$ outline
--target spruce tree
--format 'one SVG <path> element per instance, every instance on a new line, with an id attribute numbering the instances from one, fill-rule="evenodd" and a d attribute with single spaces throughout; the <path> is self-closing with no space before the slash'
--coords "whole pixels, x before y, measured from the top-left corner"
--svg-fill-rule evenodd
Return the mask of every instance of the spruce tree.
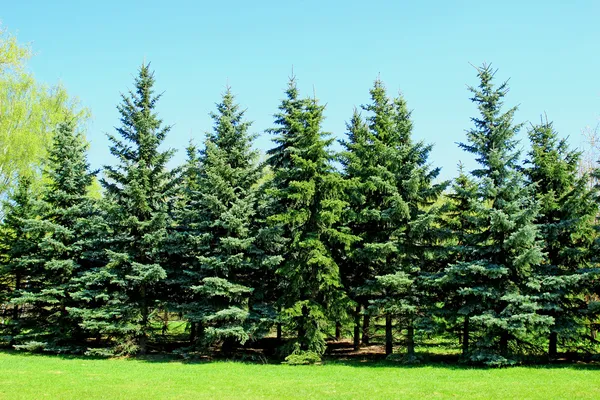
<path id="1" fill-rule="evenodd" d="M 445 187 L 445 183 L 433 183 L 440 170 L 430 168 L 427 161 L 432 146 L 411 140 L 412 124 L 406 102 L 402 96 L 392 99 L 387 96 L 383 83 L 378 78 L 370 92 L 372 103 L 362 107 L 369 114 L 364 124 L 356 111 L 349 126 L 349 142 L 342 142 L 346 150 L 342 155 L 342 163 L 345 167 L 346 178 L 351 182 L 350 189 L 351 209 L 350 226 L 352 233 L 361 238 L 353 247 L 347 271 L 359 299 L 375 314 L 382 312 L 386 318 L 386 353 L 391 354 L 393 345 L 392 320 L 400 318 L 407 329 L 408 354 L 412 357 L 414 352 L 414 325 L 417 315 L 422 312 L 426 304 L 421 277 L 426 271 L 421 268 L 433 264 L 435 242 L 433 225 L 436 209 L 431 207 Z M 362 328 L 368 330 L 368 318 Z"/>
<path id="2" fill-rule="evenodd" d="M 516 345 L 529 339 L 530 335 L 546 333 L 554 319 L 538 313 L 540 307 L 539 298 L 532 292 L 531 288 L 540 286 L 538 270 L 543 258 L 541 244 L 538 239 L 538 230 L 534 223 L 539 213 L 539 206 L 518 167 L 519 154 L 515 137 L 521 126 L 514 124 L 513 119 L 516 107 L 502 112 L 502 100 L 509 90 L 506 82 L 496 87 L 493 82 L 494 72 L 488 64 L 477 69 L 480 84 L 478 88 L 469 87 L 473 95 L 472 100 L 477 106 L 481 115 L 472 119 L 475 127 L 467 131 L 467 142 L 458 144 L 462 149 L 475 155 L 480 166 L 471 172 L 477 181 L 478 188 L 476 210 L 478 235 L 475 246 L 467 261 L 460 261 L 447 267 L 443 281 L 456 285 L 455 295 L 462 298 L 461 313 L 478 330 L 479 338 L 469 355 L 470 360 L 484 362 L 490 365 L 501 365 L 512 361 L 509 351 L 511 340 Z"/>
<path id="3" fill-rule="evenodd" d="M 176 199 L 173 204 L 171 212 L 173 223 L 170 228 L 165 245 L 165 250 L 168 256 L 168 260 L 166 269 L 167 277 L 164 283 L 162 297 L 168 310 L 186 315 L 189 307 L 193 305 L 190 287 L 196 285 L 201 279 L 197 266 L 197 247 L 198 238 L 197 231 L 198 227 L 197 214 L 194 204 L 194 200 L 198 193 L 200 182 L 199 178 L 200 166 L 199 149 L 191 140 L 186 149 L 186 159 L 181 169 L 181 176 L 177 186 Z M 188 321 L 188 326 L 190 330 L 190 342 L 195 343 L 198 325 L 196 321 Z"/>
<path id="4" fill-rule="evenodd" d="M 461 262 L 473 261 L 476 257 L 475 251 L 479 233 L 477 208 L 479 203 L 477 183 L 465 172 L 462 163 L 459 163 L 459 176 L 454 181 L 450 192 L 445 196 L 446 200 L 442 212 L 441 224 L 446 233 L 446 253 L 443 258 L 449 266 Z M 465 358 L 469 354 L 470 332 L 470 322 L 469 317 L 479 300 L 474 296 L 467 298 L 459 294 L 463 282 L 450 279 L 445 270 L 441 270 L 434 282 L 435 288 L 443 297 L 443 306 L 439 311 L 446 324 L 454 327 L 458 324 L 462 324 L 459 340 L 462 346 L 462 354 Z"/>
<path id="5" fill-rule="evenodd" d="M 105 299 L 102 307 L 83 310 L 86 326 L 95 328 L 98 334 L 117 338 L 117 352 L 146 354 L 148 347 L 148 340 L 152 332 L 152 318 L 158 310 L 162 283 L 166 276 L 166 258 L 165 245 L 168 228 L 171 224 L 169 210 L 175 196 L 178 170 L 167 170 L 167 163 L 173 154 L 172 150 L 160 151 L 159 147 L 170 130 L 156 114 L 156 105 L 161 96 L 154 94 L 154 76 L 148 65 L 143 64 L 135 81 L 135 89 L 122 97 L 122 103 L 117 107 L 121 117 L 121 126 L 116 129 L 118 136 L 109 135 L 111 153 L 117 158 L 118 164 L 104 167 L 104 177 L 101 181 L 107 198 L 107 220 L 109 240 L 105 243 L 107 262 L 104 267 L 90 272 L 86 278 L 87 290 L 84 294 L 92 306 L 97 299 Z"/>
<path id="6" fill-rule="evenodd" d="M 4 218 L 0 233 L 0 248 L 2 252 L 2 258 L 0 262 L 0 303 L 7 306 L 3 308 L 2 336 L 4 341 L 11 345 L 15 345 L 15 338 L 20 334 L 21 330 L 27 328 L 27 321 L 21 321 L 24 307 L 12 301 L 20 296 L 22 291 L 29 283 L 30 265 L 28 261 L 29 256 L 36 251 L 39 238 L 36 233 L 29 230 L 27 221 L 35 219 L 38 214 L 38 209 L 35 196 L 31 189 L 31 179 L 23 177 L 18 180 L 16 188 L 7 201 L 3 204 Z"/>
<path id="7" fill-rule="evenodd" d="M 535 194 L 541 206 L 540 213 L 535 222 L 539 225 L 543 241 L 543 249 L 546 257 L 539 270 L 541 312 L 552 317 L 555 321 L 550 330 L 548 354 L 552 358 L 556 357 L 559 337 L 564 340 L 571 339 L 571 343 L 581 343 L 583 323 L 587 306 L 585 296 L 589 294 L 586 289 L 590 280 L 592 248 L 594 240 L 594 224 L 598 209 L 595 199 L 595 192 L 587 187 L 587 176 L 577 176 L 581 152 L 570 150 L 565 139 L 560 140 L 551 123 L 546 121 L 532 127 L 529 131 L 531 149 L 526 160 L 524 172 L 531 184 L 536 186 Z"/>
<path id="8" fill-rule="evenodd" d="M 375 186 L 370 181 L 372 177 L 376 177 L 377 165 L 377 160 L 372 159 L 377 156 L 374 150 L 368 126 L 356 108 L 347 127 L 348 140 L 340 142 L 344 149 L 339 156 L 339 160 L 344 169 L 344 176 L 349 184 L 346 189 L 349 205 L 344 219 L 347 227 L 361 240 L 353 245 L 349 251 L 341 250 L 337 256 L 339 260 L 342 280 L 347 292 L 355 303 L 353 343 L 356 350 L 361 342 L 361 313 L 363 317 L 362 328 L 362 345 L 368 345 L 370 328 L 369 295 L 363 289 L 364 285 L 375 277 L 376 271 L 382 268 L 388 258 L 386 254 L 390 254 L 390 248 L 371 243 L 367 237 L 386 234 L 378 231 L 375 225 L 377 219 L 370 216 L 373 208 L 380 208 L 380 204 L 373 204 L 379 191 L 375 192 Z"/>
<path id="9" fill-rule="evenodd" d="M 293 329 L 297 329 L 296 348 L 300 351 L 307 351 L 321 355 L 325 350 L 326 330 L 329 324 L 340 320 L 348 304 L 341 282 L 339 268 L 332 254 L 332 247 L 343 245 L 347 246 L 352 240 L 352 236 L 339 229 L 342 212 L 346 204 L 343 200 L 344 184 L 342 177 L 332 167 L 333 157 L 329 149 L 332 139 L 321 129 L 324 107 L 314 99 L 299 99 L 295 78 L 290 78 L 285 98 L 279 107 L 280 111 L 275 117 L 276 128 L 269 131 L 274 134 L 277 147 L 269 152 L 268 164 L 273 168 L 274 178 L 270 193 L 275 199 L 274 212 L 268 219 L 269 223 L 278 228 L 286 242 L 284 259 L 277 272 L 283 281 L 285 289 L 280 302 L 283 314 Z"/>
<path id="10" fill-rule="evenodd" d="M 94 213 L 93 202 L 88 195 L 88 189 L 93 182 L 94 173 L 90 171 L 86 153 L 88 146 L 82 134 L 76 131 L 73 120 L 68 118 L 56 128 L 44 172 L 45 185 L 40 204 L 40 217 L 26 220 L 27 230 L 34 234 L 38 239 L 36 248 L 23 258 L 27 265 L 27 281 L 20 291 L 20 296 L 14 299 L 15 304 L 27 308 L 26 314 L 30 323 L 17 340 L 23 344 L 16 347 L 30 348 L 33 342 L 50 350 L 62 351 L 83 340 L 84 336 L 76 316 L 70 313 L 70 308 L 77 305 L 78 301 L 71 295 L 74 291 L 74 279 L 88 267 L 82 245 L 85 241 L 87 220 Z"/>
<path id="11" fill-rule="evenodd" d="M 262 267 L 260 253 L 256 246 L 256 231 L 253 224 L 256 212 L 257 184 L 262 175 L 262 168 L 258 162 L 258 154 L 252 147 L 254 136 L 249 133 L 250 123 L 244 120 L 244 112 L 236 102 L 231 91 L 228 87 L 221 102 L 217 104 L 217 112 L 211 114 L 215 124 L 212 132 L 208 133 L 205 147 L 201 153 L 198 186 L 191 205 L 197 224 L 195 236 L 198 245 L 196 249 L 196 262 L 199 279 L 188 288 L 196 295 L 193 303 L 188 306 L 187 316 L 193 322 L 199 323 L 202 328 L 202 341 L 204 345 L 222 344 L 224 352 L 231 352 L 236 345 L 246 343 L 253 331 L 252 313 L 256 312 L 251 301 L 255 276 L 254 272 Z"/>

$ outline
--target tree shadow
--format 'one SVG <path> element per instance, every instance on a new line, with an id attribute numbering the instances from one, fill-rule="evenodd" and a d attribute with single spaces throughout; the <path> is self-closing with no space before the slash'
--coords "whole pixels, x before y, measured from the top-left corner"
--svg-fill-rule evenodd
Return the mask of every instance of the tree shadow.
<path id="1" fill-rule="evenodd" d="M 278 356 L 277 351 L 284 342 L 273 338 L 265 338 L 250 342 L 238 348 L 233 356 L 226 356 L 218 353 L 212 353 L 208 355 L 196 352 L 191 352 L 185 356 L 174 354 L 174 350 L 180 349 L 188 343 L 181 342 L 179 347 L 170 345 L 168 349 L 158 346 L 151 346 L 152 351 L 146 355 L 115 357 L 105 356 L 90 356 L 78 354 L 34 353 L 19 351 L 12 349 L 0 349 L 0 353 L 7 355 L 23 357 L 52 357 L 67 360 L 106 360 L 115 359 L 149 363 L 205 364 L 213 362 L 232 362 L 250 364 L 262 364 L 279 365 L 284 360 Z M 388 368 L 409 369 L 429 367 L 442 368 L 452 370 L 479 370 L 496 369 L 490 367 L 469 364 L 461 362 L 459 354 L 454 353 L 438 353 L 426 351 L 421 351 L 416 354 L 420 362 L 407 364 L 402 362 L 402 354 L 397 354 L 397 360 L 390 360 L 386 357 L 383 345 L 378 343 L 356 349 L 350 341 L 346 340 L 329 342 L 327 351 L 323 358 L 321 365 L 340 365 L 359 368 Z M 524 367 L 546 369 L 568 369 L 600 371 L 600 362 L 592 360 L 564 358 L 549 362 L 547 357 L 529 357 L 516 367 Z M 434 348 L 437 346 L 421 346 L 421 348 Z"/>

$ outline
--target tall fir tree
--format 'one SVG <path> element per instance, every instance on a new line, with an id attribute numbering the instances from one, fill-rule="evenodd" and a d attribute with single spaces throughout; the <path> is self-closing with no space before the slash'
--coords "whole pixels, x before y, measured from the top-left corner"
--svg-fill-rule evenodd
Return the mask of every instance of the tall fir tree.
<path id="1" fill-rule="evenodd" d="M 333 246 L 348 246 L 353 237 L 340 229 L 342 211 L 346 204 L 343 199 L 344 181 L 334 169 L 332 163 L 333 157 L 329 149 L 332 140 L 321 129 L 324 107 L 319 105 L 316 99 L 299 99 L 295 78 L 290 78 L 285 98 L 279 107 L 280 111 L 275 117 L 276 128 L 269 131 L 274 134 L 277 147 L 270 152 L 268 162 L 273 169 L 274 177 L 270 193 L 274 198 L 273 214 L 268 219 L 269 223 L 279 228 L 279 232 L 286 241 L 284 259 L 277 272 L 283 281 L 284 289 L 281 299 L 282 312 L 292 328 L 297 330 L 296 345 L 299 350 L 313 352 L 320 356 L 325 350 L 326 329 L 331 324 L 339 321 L 348 305 L 341 281 L 339 268 L 332 254 Z"/>
<path id="2" fill-rule="evenodd" d="M 463 164 L 459 163 L 459 176 L 454 181 L 450 192 L 446 194 L 446 200 L 442 211 L 441 222 L 442 228 L 446 233 L 446 253 L 442 259 L 449 265 L 476 260 L 476 247 L 481 229 L 479 225 L 478 212 L 479 200 L 477 183 L 464 170 Z M 459 280 L 455 281 L 449 278 L 446 270 L 441 270 L 433 282 L 435 288 L 443 297 L 443 306 L 438 311 L 449 329 L 459 329 L 459 339 L 462 349 L 462 356 L 466 358 L 469 352 L 470 332 L 470 322 L 469 317 L 473 310 L 474 304 L 478 301 L 476 297 L 466 299 L 460 294 L 463 282 Z"/>
<path id="3" fill-rule="evenodd" d="M 554 323 L 550 330 L 548 354 L 552 358 L 556 357 L 559 338 L 565 343 L 581 343 L 586 333 L 583 329 L 587 308 L 585 296 L 589 294 L 589 282 L 595 277 L 591 274 L 595 219 L 598 212 L 595 190 L 587 188 L 588 176 L 577 176 L 581 153 L 569 149 L 567 141 L 559 138 L 551 123 L 546 120 L 530 128 L 529 135 L 531 145 L 524 171 L 530 183 L 536 186 L 536 196 L 541 206 L 540 215 L 535 219 L 541 230 L 543 249 L 546 257 L 539 271 L 541 284 L 540 293 L 541 312 L 554 318 Z"/>
<path id="4" fill-rule="evenodd" d="M 4 305 L 2 331 L 3 342 L 14 345 L 16 339 L 22 330 L 27 328 L 27 321 L 21 321 L 24 310 L 23 306 L 12 301 L 20 296 L 21 291 L 29 285 L 31 270 L 29 260 L 30 255 L 36 251 L 39 238 L 36 233 L 29 230 L 27 222 L 38 217 L 38 207 L 37 200 L 31 188 L 31 180 L 26 177 L 20 178 L 14 191 L 3 206 L 5 216 L 0 231 L 0 247 L 2 254 L 0 266 L 0 303 Z"/>
<path id="5" fill-rule="evenodd" d="M 184 315 L 188 314 L 188 307 L 193 306 L 192 295 L 189 288 L 199 282 L 202 278 L 197 267 L 198 228 L 197 213 L 193 204 L 199 190 L 200 159 L 198 147 L 191 139 L 186 149 L 186 159 L 182 167 L 180 179 L 177 186 L 176 199 L 173 203 L 173 207 L 171 211 L 173 222 L 168 231 L 168 236 L 165 242 L 165 248 L 168 258 L 166 270 L 167 276 L 164 283 L 162 296 L 165 308 L 170 311 Z M 190 343 L 195 343 L 197 336 L 197 329 L 198 325 L 196 321 L 187 321 L 190 333 Z"/>
<path id="6" fill-rule="evenodd" d="M 72 347 L 85 338 L 76 315 L 70 313 L 70 308 L 78 305 L 78 300 L 72 296 L 74 289 L 74 279 L 88 268 L 84 249 L 87 236 L 87 219 L 92 217 L 94 212 L 93 200 L 87 195 L 95 174 L 90 170 L 86 155 L 88 146 L 82 133 L 77 131 L 73 121 L 67 116 L 66 120 L 58 126 L 55 132 L 44 171 L 45 184 L 40 205 L 40 217 L 26 220 L 27 229 L 38 238 L 37 248 L 24 257 L 28 278 L 17 298 L 13 299 L 14 303 L 27 309 L 26 313 L 29 324 L 17 339 L 23 348 L 28 348 L 33 345 L 51 350 L 62 351 Z"/>
<path id="7" fill-rule="evenodd" d="M 347 126 L 348 141 L 340 141 L 344 149 L 338 156 L 343 168 L 344 176 L 349 183 L 346 189 L 349 205 L 344 219 L 347 227 L 361 240 L 353 244 L 349 251 L 340 251 L 337 255 L 340 265 L 342 281 L 348 293 L 355 303 L 353 343 L 356 350 L 360 346 L 362 332 L 362 345 L 368 345 L 370 337 L 370 314 L 367 310 L 369 306 L 369 295 L 362 290 L 364 285 L 375 277 L 377 271 L 383 268 L 394 247 L 372 242 L 378 238 L 387 242 L 384 232 L 378 230 L 376 224 L 380 215 L 377 209 L 373 214 L 372 207 L 380 208 L 381 204 L 372 204 L 379 191 L 374 183 L 379 175 L 375 174 L 384 168 L 377 168 L 376 153 L 370 136 L 372 135 L 367 124 L 362 117 L 359 111 L 355 109 L 352 117 Z M 361 325 L 361 313 L 363 320 Z"/>
<path id="8" fill-rule="evenodd" d="M 387 96 L 383 83 L 378 78 L 370 92 L 372 103 L 362 107 L 368 114 L 367 123 L 363 123 L 359 114 L 355 113 L 349 125 L 349 142 L 342 142 L 346 150 L 342 155 L 342 163 L 345 167 L 346 178 L 351 182 L 350 188 L 351 208 L 350 226 L 351 232 L 362 239 L 354 244 L 346 272 L 363 302 L 375 314 L 382 312 L 386 318 L 386 353 L 391 354 L 393 346 L 392 324 L 394 319 L 400 319 L 407 332 L 407 345 L 409 356 L 414 356 L 414 324 L 418 314 L 422 312 L 425 305 L 424 287 L 421 283 L 422 267 L 433 264 L 436 233 L 433 224 L 437 208 L 430 207 L 437 201 L 446 184 L 433 182 L 439 173 L 439 169 L 431 169 L 427 161 L 432 147 L 412 140 L 412 124 L 406 102 L 402 96 L 392 99 Z M 362 326 L 368 335 L 368 317 Z"/>
<path id="9" fill-rule="evenodd" d="M 476 209 L 478 235 L 474 249 L 467 259 L 450 265 L 445 270 L 442 284 L 452 284 L 457 288 L 454 294 L 462 298 L 461 313 L 478 332 L 478 339 L 469 353 L 470 360 L 496 366 L 512 362 L 510 342 L 516 345 L 527 340 L 529 335 L 547 333 L 553 319 L 538 312 L 540 308 L 539 298 L 530 289 L 540 286 L 538 270 L 543 258 L 541 244 L 538 239 L 539 231 L 534 223 L 539 214 L 539 206 L 518 167 L 519 154 L 515 137 L 522 125 L 514 125 L 513 117 L 517 107 L 502 112 L 502 100 L 509 90 L 506 82 L 496 87 L 493 82 L 494 72 L 490 66 L 485 64 L 476 70 L 480 81 L 479 88 L 469 87 L 473 95 L 472 100 L 477 106 L 481 115 L 472 119 L 475 126 L 467 132 L 467 142 L 459 144 L 462 149 L 475 155 L 480 167 L 472 171 L 478 186 Z"/>
<path id="10" fill-rule="evenodd" d="M 148 340 L 153 331 L 152 319 L 159 310 L 161 285 L 166 276 L 166 253 L 164 247 L 171 220 L 169 210 L 175 197 L 179 170 L 167 170 L 167 164 L 173 154 L 172 150 L 161 151 L 159 147 L 170 130 L 156 114 L 156 105 L 161 96 L 154 94 L 154 76 L 147 64 L 143 64 L 135 80 L 135 89 L 122 97 L 122 103 L 117 107 L 121 117 L 121 126 L 117 128 L 118 136 L 109 135 L 111 153 L 117 158 L 117 165 L 105 167 L 102 181 L 107 199 L 107 222 L 110 239 L 105 243 L 107 263 L 103 268 L 92 271 L 86 278 L 86 292 L 82 294 L 92 305 L 96 299 L 106 299 L 100 308 L 89 308 L 83 311 L 86 326 L 95 327 L 97 334 L 116 338 L 117 352 L 146 354 L 148 347 Z"/>
<path id="11" fill-rule="evenodd" d="M 258 162 L 258 152 L 252 149 L 255 136 L 249 133 L 250 123 L 244 120 L 244 112 L 236 102 L 232 91 L 228 87 L 221 101 L 217 106 L 217 112 L 210 114 L 214 121 L 213 131 L 209 133 L 200 157 L 198 188 L 191 205 L 197 223 L 196 240 L 198 245 L 195 253 L 198 274 L 201 279 L 193 283 L 188 289 L 196 295 L 187 313 L 188 318 L 202 327 L 201 338 L 204 345 L 222 344 L 223 351 L 230 353 L 236 345 L 246 342 L 256 327 L 253 323 L 257 312 L 252 300 L 256 275 L 256 271 L 261 269 L 264 260 L 256 245 L 257 232 L 253 224 L 257 206 L 257 185 L 263 174 L 262 167 Z"/>

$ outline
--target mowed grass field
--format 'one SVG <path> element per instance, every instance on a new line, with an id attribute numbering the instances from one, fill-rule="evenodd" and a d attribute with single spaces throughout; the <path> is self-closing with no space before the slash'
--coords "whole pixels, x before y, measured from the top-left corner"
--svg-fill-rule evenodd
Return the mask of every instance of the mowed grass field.
<path id="1" fill-rule="evenodd" d="M 431 399 L 443 398 L 474 399 L 600 399 L 600 368 L 587 365 L 532 367 L 518 367 L 502 369 L 479 369 L 456 366 L 430 365 L 411 367 L 382 363 L 347 363 L 335 362 L 312 366 L 295 366 L 233 362 L 187 363 L 162 359 L 98 359 L 74 358 L 5 352 L 0 354 L 0 399 L 259 399 L 313 398 L 334 399 Z"/>

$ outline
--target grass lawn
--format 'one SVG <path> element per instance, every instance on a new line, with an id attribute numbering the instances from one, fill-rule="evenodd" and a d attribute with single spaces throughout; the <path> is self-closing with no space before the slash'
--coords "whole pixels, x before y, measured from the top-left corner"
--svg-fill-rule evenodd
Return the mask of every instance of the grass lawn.
<path id="1" fill-rule="evenodd" d="M 94 359 L 22 354 L 11 352 L 0 352 L 0 399 L 198 399 L 205 398 L 256 399 L 265 398 L 386 399 L 469 398 L 492 399 L 600 399 L 600 368 L 588 366 L 519 367 L 504 369 L 474 369 L 455 366 L 433 365 L 410 367 L 381 363 L 347 363 L 335 362 L 314 366 L 263 365 L 231 362 L 189 363 L 159 359 L 136 360 L 132 359 Z"/>

